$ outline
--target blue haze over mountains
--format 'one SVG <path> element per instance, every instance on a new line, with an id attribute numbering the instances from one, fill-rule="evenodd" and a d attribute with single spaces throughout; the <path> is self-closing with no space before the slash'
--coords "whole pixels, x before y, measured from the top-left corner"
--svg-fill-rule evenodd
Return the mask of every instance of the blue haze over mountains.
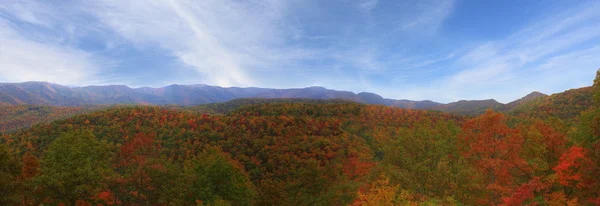
<path id="1" fill-rule="evenodd" d="M 45 82 L 26 82 L 22 83 L 0 83 L 0 105 L 18 105 L 25 104 L 63 106 L 103 105 L 122 104 L 165 105 L 180 105 L 184 106 L 224 102 L 240 98 L 266 98 L 270 99 L 279 98 L 326 99 L 339 99 L 368 104 L 375 104 L 391 106 L 402 108 L 417 109 L 453 110 L 465 108 L 498 108 L 506 105 L 492 99 L 482 100 L 462 101 L 444 104 L 426 100 L 420 101 L 387 99 L 373 93 L 364 92 L 356 94 L 352 92 L 332 90 L 321 87 L 315 87 L 284 89 L 225 87 L 213 86 L 201 84 L 189 85 L 171 85 L 159 88 L 144 87 L 138 88 L 132 88 L 122 85 L 71 87 Z M 547 95 L 534 92 L 522 99 L 506 104 L 508 106 Z"/>

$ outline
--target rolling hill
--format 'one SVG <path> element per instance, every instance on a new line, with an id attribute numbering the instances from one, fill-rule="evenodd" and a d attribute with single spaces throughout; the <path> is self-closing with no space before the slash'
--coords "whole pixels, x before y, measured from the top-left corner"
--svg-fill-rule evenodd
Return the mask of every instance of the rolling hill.
<path id="1" fill-rule="evenodd" d="M 26 104 L 37 105 L 68 106 L 126 104 L 157 105 L 173 104 L 187 106 L 223 102 L 240 98 L 292 98 L 315 99 L 342 99 L 361 103 L 389 105 L 402 108 L 427 108 L 440 104 L 430 101 L 417 101 L 385 99 L 374 93 L 362 93 L 356 94 L 352 92 L 331 90 L 321 87 L 314 87 L 290 89 L 245 88 L 233 87 L 226 88 L 222 87 L 205 85 L 171 85 L 159 88 L 144 87 L 140 88 L 132 88 L 122 85 L 74 87 L 73 88 L 45 82 L 26 82 L 24 83 L 0 83 L 0 104 L 11 105 L 22 105 Z"/>
<path id="2" fill-rule="evenodd" d="M 70 87 L 44 82 L 27 82 L 23 83 L 0 83 L 0 105 L 37 105 L 60 106 L 108 105 L 125 104 L 148 105 L 177 105 L 184 106 L 201 105 L 215 103 L 221 103 L 236 99 L 282 99 L 305 99 L 328 100 L 334 99 L 351 101 L 361 103 L 391 106 L 399 108 L 434 110 L 464 115 L 478 115 L 483 113 L 488 109 L 516 114 L 520 114 L 535 111 L 549 113 L 574 113 L 572 114 L 557 114 L 563 116 L 574 116 L 589 107 L 591 99 L 591 92 L 584 88 L 572 90 L 550 96 L 537 92 L 533 92 L 522 98 L 506 104 L 500 103 L 493 99 L 483 100 L 463 100 L 446 104 L 439 103 L 427 100 L 420 101 L 388 99 L 374 93 L 362 92 L 357 94 L 349 91 L 340 91 L 319 87 L 284 89 L 225 87 L 212 86 L 200 84 L 194 85 L 171 85 L 159 88 L 144 87 L 140 88 L 132 88 L 122 85 Z M 558 112 L 551 112 L 557 107 L 574 107 Z"/>

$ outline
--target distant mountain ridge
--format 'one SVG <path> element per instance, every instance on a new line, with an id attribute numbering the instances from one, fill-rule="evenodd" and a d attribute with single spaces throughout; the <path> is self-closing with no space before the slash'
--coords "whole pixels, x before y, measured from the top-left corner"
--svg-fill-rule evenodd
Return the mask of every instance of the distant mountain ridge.
<path id="1" fill-rule="evenodd" d="M 380 104 L 406 108 L 415 108 L 422 109 L 441 104 L 430 101 L 420 101 L 385 99 L 376 94 L 364 92 L 356 94 L 348 91 L 340 91 L 317 87 L 285 89 L 276 89 L 249 87 L 250 88 L 231 87 L 227 88 L 200 84 L 196 85 L 171 85 L 159 88 L 144 87 L 138 88 L 132 88 L 122 85 L 70 87 L 44 82 L 25 82 L 23 83 L 0 83 L 0 104 L 15 105 L 31 104 L 36 105 L 73 106 L 104 104 L 147 104 L 162 105 L 166 104 L 185 105 L 194 105 L 224 102 L 240 98 L 294 98 L 317 99 L 343 99 L 368 104 Z"/>
<path id="2" fill-rule="evenodd" d="M 276 89 L 249 87 L 250 88 L 212 86 L 203 84 L 189 85 L 179 85 L 175 84 L 159 88 L 144 87 L 138 88 L 132 88 L 122 85 L 71 87 L 45 82 L 26 82 L 22 83 L 0 83 L 0 105 L 23 105 L 27 104 L 36 105 L 71 106 L 95 105 L 130 104 L 155 105 L 163 105 L 170 104 L 187 106 L 214 103 L 226 102 L 234 99 L 245 98 L 292 98 L 315 99 L 339 99 L 368 104 L 377 104 L 412 109 L 428 109 L 463 114 L 478 114 L 489 108 L 500 110 L 505 110 L 548 95 L 537 92 L 534 92 L 520 99 L 505 105 L 492 99 L 482 100 L 461 101 L 445 104 L 435 102 L 427 100 L 421 101 L 387 99 L 373 93 L 363 92 L 357 94 L 352 92 L 333 90 L 322 87 L 315 87 L 284 89 Z"/>

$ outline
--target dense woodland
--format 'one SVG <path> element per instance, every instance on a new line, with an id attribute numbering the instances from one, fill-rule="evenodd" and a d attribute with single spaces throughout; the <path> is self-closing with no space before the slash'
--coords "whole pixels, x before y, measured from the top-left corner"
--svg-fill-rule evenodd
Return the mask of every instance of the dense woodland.
<path id="1" fill-rule="evenodd" d="M 296 205 L 600 205 L 600 96 L 600 70 L 593 86 L 547 97 L 518 107 L 516 111 L 506 113 L 490 110 L 478 116 L 462 116 L 434 111 L 404 109 L 339 101 L 323 102 L 314 101 L 242 102 L 189 108 L 148 106 L 124 106 L 98 110 L 18 130 L 4 132 L 0 139 L 0 205 Z M 68 114 L 77 113 L 76 109 L 63 112 Z"/>
<path id="2" fill-rule="evenodd" d="M 103 106 L 73 107 L 57 107 L 33 105 L 0 105 L 0 133 L 4 132 L 4 133 L 28 127 L 39 123 L 43 123 L 66 118 L 76 115 L 81 114 L 103 108 Z"/>

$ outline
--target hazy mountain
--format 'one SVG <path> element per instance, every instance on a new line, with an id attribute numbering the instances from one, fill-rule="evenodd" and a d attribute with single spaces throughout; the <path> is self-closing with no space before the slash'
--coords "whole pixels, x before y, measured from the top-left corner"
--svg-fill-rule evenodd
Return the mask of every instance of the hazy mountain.
<path id="1" fill-rule="evenodd" d="M 386 99 L 377 94 L 365 92 L 357 93 L 333 90 L 321 87 L 315 87 L 284 89 L 226 87 L 212 86 L 202 84 L 190 85 L 171 85 L 159 88 L 144 87 L 138 88 L 132 88 L 122 85 L 70 87 L 44 82 L 25 82 L 23 83 L 0 83 L 0 105 L 43 105 L 66 106 L 97 105 L 128 104 L 141 104 L 164 105 L 168 104 L 185 106 L 225 102 L 235 99 L 244 98 L 291 98 L 314 99 L 339 99 L 368 104 L 376 104 L 413 109 L 428 109 L 460 114 L 470 114 L 474 115 L 483 113 L 487 108 L 492 108 L 498 111 L 507 111 L 518 110 L 524 106 L 548 97 L 547 95 L 537 92 L 533 92 L 522 98 L 507 104 L 502 104 L 493 99 L 485 100 L 474 100 L 468 101 L 464 100 L 447 104 L 443 104 L 427 100 L 421 101 Z"/>
<path id="2" fill-rule="evenodd" d="M 316 99 L 340 99 L 369 104 L 375 104 L 390 105 L 405 108 L 426 108 L 421 105 L 438 105 L 430 101 L 426 101 L 422 104 L 416 101 L 385 99 L 377 94 L 364 92 L 357 94 L 347 91 L 340 91 L 317 87 L 298 88 L 288 89 L 249 88 L 231 87 L 227 88 L 200 84 L 196 85 L 171 85 L 159 88 L 144 87 L 140 88 L 132 88 L 121 85 L 75 87 L 74 88 L 43 82 L 27 82 L 23 83 L 0 84 L 0 103 L 10 105 L 34 104 L 40 105 L 76 106 L 88 104 L 158 104 L 193 105 L 224 102 L 234 99 L 243 98 L 293 98 Z"/>
<path id="3" fill-rule="evenodd" d="M 435 102 L 428 100 L 419 101 L 407 100 L 402 100 L 386 99 L 387 102 L 386 105 L 402 108 L 413 109 L 430 109 L 440 105 L 444 105 L 441 103 Z"/>
<path id="4" fill-rule="evenodd" d="M 357 95 L 363 103 L 372 104 L 377 104 L 388 105 L 388 101 L 379 95 L 372 93 L 364 92 L 360 92 L 362 93 L 358 93 Z"/>

